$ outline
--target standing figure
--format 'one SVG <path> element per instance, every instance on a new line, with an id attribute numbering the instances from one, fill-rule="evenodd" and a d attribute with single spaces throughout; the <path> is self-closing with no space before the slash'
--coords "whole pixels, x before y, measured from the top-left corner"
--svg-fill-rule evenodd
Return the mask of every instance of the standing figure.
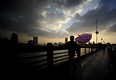
<path id="1" fill-rule="evenodd" d="M 72 63 L 74 63 L 74 58 L 77 47 L 77 43 L 75 42 L 74 41 L 74 36 L 72 36 L 74 35 L 70 36 L 70 41 L 66 43 L 66 46 L 68 49 L 69 62 Z"/>

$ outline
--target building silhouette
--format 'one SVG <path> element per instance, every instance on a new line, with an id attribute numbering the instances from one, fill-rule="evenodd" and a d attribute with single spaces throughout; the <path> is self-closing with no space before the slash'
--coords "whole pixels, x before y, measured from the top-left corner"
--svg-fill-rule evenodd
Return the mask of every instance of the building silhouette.
<path id="1" fill-rule="evenodd" d="M 10 39 L 12 43 L 18 43 L 18 34 L 14 33 L 13 32 Z"/>
<path id="2" fill-rule="evenodd" d="M 34 45 L 38 45 L 38 37 L 33 37 L 33 39 Z"/>
<path id="3" fill-rule="evenodd" d="M 37 46 L 38 44 L 38 37 L 33 37 L 33 40 L 29 40 L 28 43 L 30 45 L 32 45 Z"/>
<path id="4" fill-rule="evenodd" d="M 65 38 L 65 43 L 69 42 L 68 41 L 68 38 Z"/>
<path id="5" fill-rule="evenodd" d="M 28 43 L 30 45 L 34 45 L 34 44 L 33 40 L 29 40 Z"/>

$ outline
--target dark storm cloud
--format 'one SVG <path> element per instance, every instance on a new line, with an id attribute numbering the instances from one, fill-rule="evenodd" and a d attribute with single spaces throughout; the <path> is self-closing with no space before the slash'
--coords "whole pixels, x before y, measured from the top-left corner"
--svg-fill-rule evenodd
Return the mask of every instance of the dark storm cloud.
<path id="1" fill-rule="evenodd" d="M 94 27 L 96 26 L 92 27 L 89 27 L 90 24 L 86 23 L 82 24 L 84 23 L 82 22 L 76 22 L 72 24 L 67 30 L 72 33 L 75 32 L 73 33 L 77 32 L 75 33 L 79 32 L 77 33 L 87 32 L 91 32 L 89 31 L 96 29 Z M 85 25 L 86 24 L 86 27 Z M 88 28 L 89 28 L 89 29 L 88 30 Z"/>
<path id="2" fill-rule="evenodd" d="M 8 30 L 18 32 L 27 34 L 31 35 L 35 35 L 35 34 L 37 35 L 35 32 L 39 31 L 37 32 L 40 32 L 37 34 L 39 35 L 40 33 L 40 35 L 44 34 L 43 35 L 45 34 L 43 30 L 43 32 L 40 30 L 37 30 L 33 28 L 37 26 L 38 26 L 38 22 L 37 21 L 41 19 L 43 19 L 43 17 L 40 13 L 43 7 L 46 3 L 46 1 L 44 0 L 1 0 L 0 3 L 0 29 Z"/>
<path id="3" fill-rule="evenodd" d="M 66 2 L 65 6 L 68 7 L 73 7 L 78 5 L 85 1 L 88 1 L 86 0 L 66 0 Z"/>
<path id="4" fill-rule="evenodd" d="M 31 35 L 39 35 L 43 36 L 43 35 L 47 36 L 53 34 L 50 32 L 48 32 L 40 29 L 40 27 L 43 27 L 38 24 L 39 20 L 43 20 L 45 17 L 41 15 L 41 13 L 44 9 L 45 10 L 46 6 L 51 4 L 51 3 L 59 5 L 57 7 L 63 6 L 65 7 L 69 7 L 67 8 L 72 7 L 78 5 L 84 1 L 87 1 L 85 0 L 0 0 L 0 29 L 7 30 L 11 31 L 18 32 Z M 59 20 L 64 18 L 64 16 L 61 11 L 60 13 L 56 12 L 57 13 L 52 13 L 48 15 L 49 18 L 50 16 L 53 22 L 54 21 L 58 19 L 59 19 Z M 52 17 L 55 16 L 54 20 Z M 38 27 L 38 29 L 34 29 L 37 27 Z M 56 34 L 57 36 L 57 33 Z"/>
<path id="5" fill-rule="evenodd" d="M 39 6 L 43 7 L 42 6 L 46 3 L 46 0 L 0 0 L 0 8 L 2 11 L 11 12 L 11 11 L 14 12 L 20 12 L 18 13 L 25 11 L 30 11 L 35 10 L 33 9 Z"/>
<path id="6" fill-rule="evenodd" d="M 61 6 L 63 6 L 67 8 L 74 7 L 80 4 L 85 1 L 88 1 L 86 0 L 51 0 L 49 1 L 57 4 Z"/>
<path id="7" fill-rule="evenodd" d="M 95 28 L 96 18 L 98 21 L 98 29 L 101 30 L 105 29 L 104 25 L 105 26 L 106 26 L 110 23 L 115 23 L 116 21 L 116 10 L 113 6 L 111 10 L 111 8 L 110 4 L 111 5 L 110 1 L 111 3 L 111 0 L 102 0 L 99 4 L 97 8 L 89 11 L 84 15 L 78 18 L 76 15 L 75 18 L 76 16 L 79 21 L 80 19 L 80 22 L 76 22 L 70 26 L 67 30 L 70 32 L 75 32 L 76 30 L 83 31 L 90 31 L 95 30 Z"/>

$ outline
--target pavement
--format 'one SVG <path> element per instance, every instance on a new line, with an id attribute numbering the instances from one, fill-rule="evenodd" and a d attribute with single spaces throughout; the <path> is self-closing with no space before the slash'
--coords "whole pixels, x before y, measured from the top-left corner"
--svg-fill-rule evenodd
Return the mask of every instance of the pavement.
<path id="1" fill-rule="evenodd" d="M 58 68 L 58 66 L 55 68 L 47 72 L 47 76 L 50 76 L 46 78 L 49 78 L 47 79 L 60 80 L 116 80 L 113 66 L 111 60 L 111 59 L 107 50 L 106 48 L 105 50 L 101 50 L 97 52 L 87 56 L 81 59 L 79 59 L 75 60 L 74 64 L 71 65 L 67 64 L 63 65 L 65 66 L 59 66 Z"/>

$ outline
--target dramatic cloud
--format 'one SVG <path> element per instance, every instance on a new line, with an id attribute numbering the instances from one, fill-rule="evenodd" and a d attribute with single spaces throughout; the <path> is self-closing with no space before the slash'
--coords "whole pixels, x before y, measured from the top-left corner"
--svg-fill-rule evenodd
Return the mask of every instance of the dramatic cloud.
<path id="1" fill-rule="evenodd" d="M 74 7 L 80 4 L 85 1 L 88 1 L 86 0 L 66 0 L 66 7 L 70 8 L 68 7 Z"/>
<path id="2" fill-rule="evenodd" d="M 64 24 L 70 19 L 71 19 L 71 16 L 73 16 L 75 12 L 76 6 L 78 6 L 84 2 L 89 1 L 87 0 L 18 0 L 20 1 L 12 0 L 1 0 L 0 5 L 1 12 L 0 15 L 0 29 L 9 30 L 26 34 L 32 35 L 32 36 L 36 34 L 36 35 L 41 36 L 46 35 L 44 36 L 49 36 L 44 34 L 51 34 L 51 36 L 55 34 L 58 35 L 60 33 L 67 34 L 67 32 L 66 30 L 62 30 L 63 27 L 61 26 Z M 53 30 L 56 33 L 52 34 Z M 38 33 L 35 33 L 36 32 Z"/>
<path id="3" fill-rule="evenodd" d="M 44 17 L 38 12 L 37 14 L 37 9 L 41 12 L 42 10 L 36 5 L 42 6 L 42 4 L 39 4 L 39 1 L 38 4 L 35 2 L 37 0 L 30 1 L 32 0 L 19 0 L 21 1 L 12 0 L 8 1 L 10 0 L 3 0 L 2 2 L 1 0 L 0 9 L 1 7 L 0 20 L 0 28 L 6 30 L 4 29 L 9 30 L 11 30 L 12 31 L 24 33 L 34 35 L 33 32 L 35 31 L 34 27 L 38 26 L 38 22 L 36 22 Z"/>
<path id="4" fill-rule="evenodd" d="M 67 29 L 69 32 L 73 32 L 77 31 L 81 32 L 85 31 L 89 32 L 87 31 L 91 31 L 95 30 L 96 20 L 97 18 L 98 24 L 98 28 L 99 30 L 103 30 L 109 25 L 116 23 L 116 14 L 115 16 L 116 12 L 116 10 L 113 6 L 111 9 L 110 5 L 112 5 L 109 3 L 113 1 L 107 0 L 102 0 L 99 4 L 95 9 L 89 11 L 85 14 L 80 17 L 78 17 L 78 15 L 75 16 L 78 21 L 74 23 Z"/>
<path id="5" fill-rule="evenodd" d="M 28 35 L 31 36 L 50 37 L 55 38 L 55 37 L 59 38 L 63 38 L 70 35 L 70 34 L 84 32 L 90 32 L 95 30 L 96 20 L 97 18 L 98 22 L 98 30 L 104 32 L 102 31 L 109 32 L 115 32 L 115 26 L 114 28 L 116 21 L 116 8 L 115 3 L 116 5 L 116 0 L 1 0 L 0 3 L 0 30 L 2 30 L 2 32 L 0 35 L 1 36 L 2 34 L 6 34 L 7 31 L 15 32 Z"/>

